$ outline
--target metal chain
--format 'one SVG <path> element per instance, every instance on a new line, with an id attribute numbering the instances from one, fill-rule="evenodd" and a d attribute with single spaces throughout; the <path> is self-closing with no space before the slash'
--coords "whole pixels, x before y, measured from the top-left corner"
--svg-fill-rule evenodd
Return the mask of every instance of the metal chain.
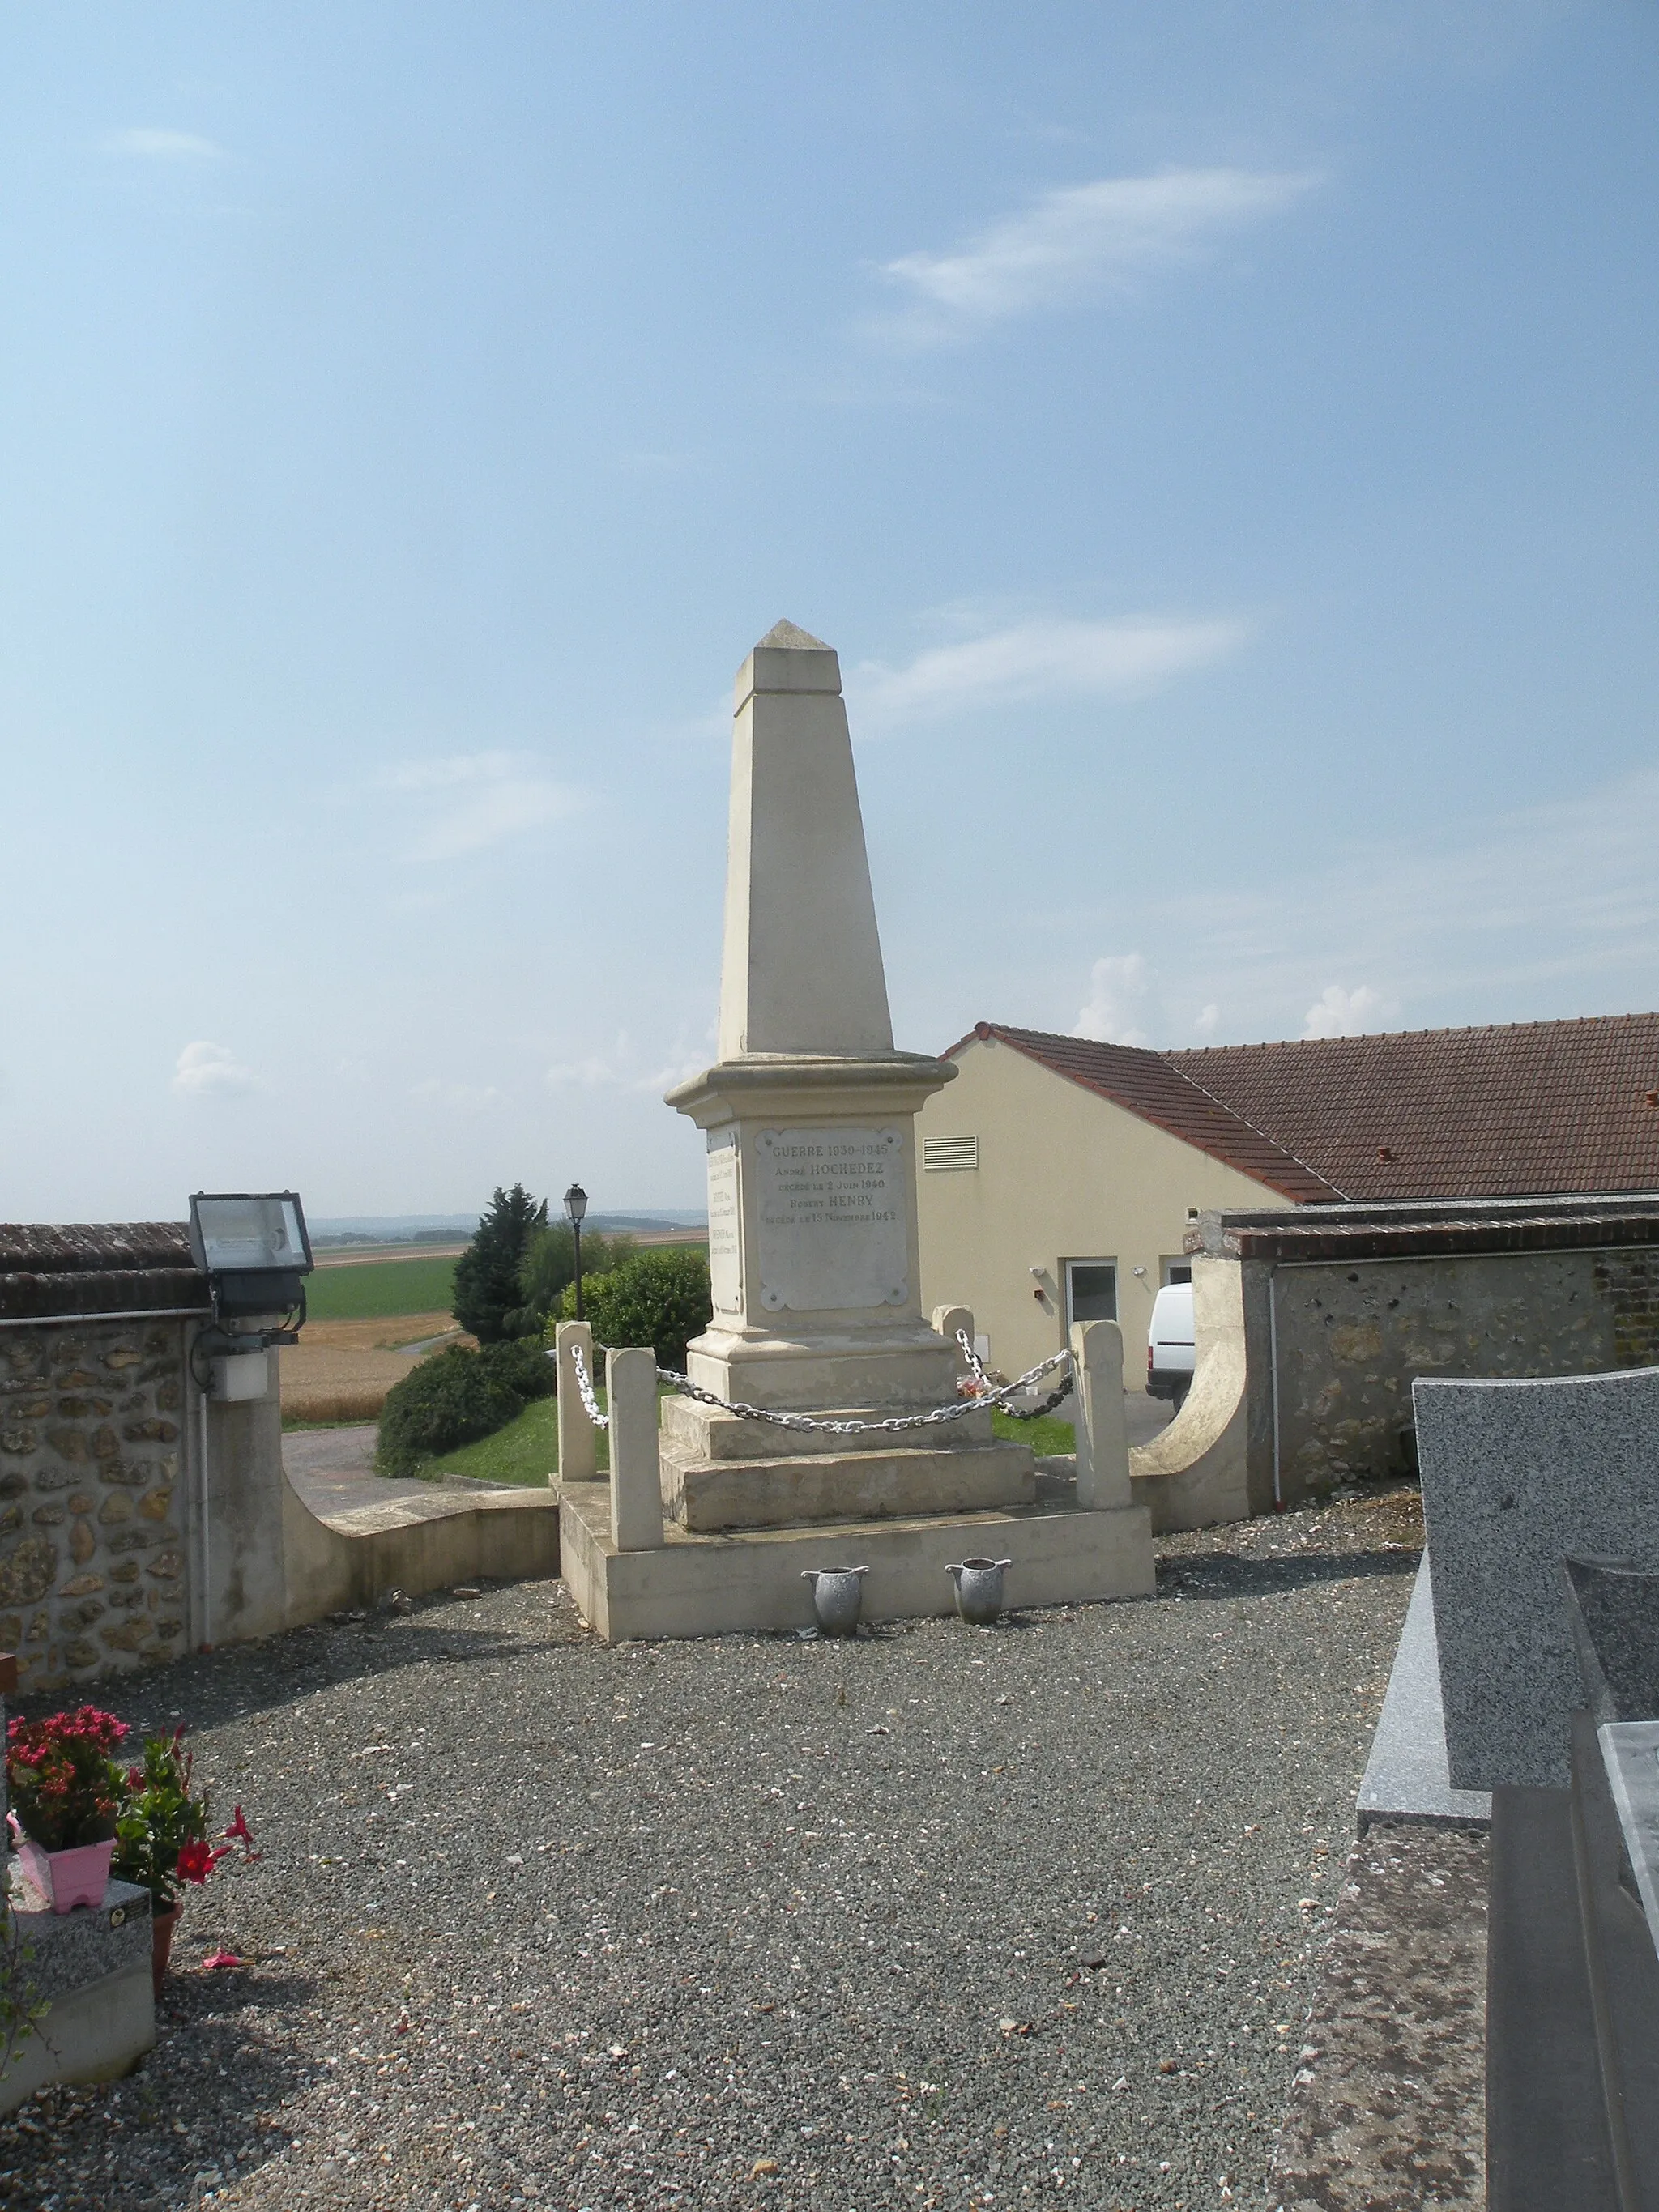
<path id="1" fill-rule="evenodd" d="M 609 1429 L 609 1417 L 599 1407 L 580 1344 L 572 1340 L 570 1347 L 572 1363 L 584 1407 L 592 1425 L 600 1430 Z"/>
<path id="2" fill-rule="evenodd" d="M 1024 1421 L 1035 1420 L 1050 1413 L 1063 1401 L 1073 1388 L 1074 1376 L 1069 1373 L 1057 1389 L 1043 1401 L 1029 1409 L 1018 1409 L 1005 1404 L 1000 1408 L 1010 1419 Z M 975 1379 L 981 1384 L 980 1401 L 993 1395 L 996 1389 L 964 1331 L 959 1328 L 954 1334 Z M 1018 1389 L 1020 1386 L 1016 1384 L 1009 1387 Z"/>
<path id="3" fill-rule="evenodd" d="M 877 1421 L 835 1420 L 806 1414 L 774 1411 L 741 1401 L 729 1401 L 691 1382 L 687 1376 L 659 1367 L 658 1377 L 684 1395 L 746 1419 L 758 1420 L 792 1431 L 842 1435 L 904 1431 L 945 1424 L 990 1406 L 1012 1413 L 1014 1419 L 1033 1419 L 1060 1403 L 1073 1387 L 1071 1375 L 1043 1403 L 1026 1413 L 1013 1412 L 1004 1401 L 1071 1358 L 1068 1352 L 1062 1351 L 1032 1368 L 1012 1383 L 988 1390 L 984 1395 L 957 1401 L 920 1414 L 894 1417 Z"/>

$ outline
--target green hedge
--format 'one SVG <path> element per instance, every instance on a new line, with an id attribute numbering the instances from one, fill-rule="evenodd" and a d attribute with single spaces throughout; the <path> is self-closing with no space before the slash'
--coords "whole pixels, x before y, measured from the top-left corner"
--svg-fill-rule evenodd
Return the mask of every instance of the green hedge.
<path id="1" fill-rule="evenodd" d="M 592 1325 L 596 1344 L 621 1348 L 651 1346 L 659 1365 L 684 1372 L 688 1342 L 705 1330 L 712 1316 L 709 1270 L 702 1251 L 672 1248 L 642 1251 L 605 1274 L 583 1280 L 585 1316 Z M 560 1318 L 574 1317 L 574 1285 L 562 1298 Z"/>
<path id="2" fill-rule="evenodd" d="M 488 1345 L 477 1352 L 458 1345 L 421 1362 L 389 1392 L 380 1418 L 375 1463 L 382 1474 L 402 1476 L 414 1473 L 425 1461 L 491 1434 L 517 1417 L 529 1401 L 552 1395 L 556 1388 L 556 1367 L 538 1342 L 516 1340 Z"/>

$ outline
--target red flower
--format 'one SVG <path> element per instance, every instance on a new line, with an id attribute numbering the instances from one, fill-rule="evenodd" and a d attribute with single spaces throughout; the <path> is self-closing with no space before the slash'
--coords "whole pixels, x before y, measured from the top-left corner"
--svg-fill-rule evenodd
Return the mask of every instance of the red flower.
<path id="1" fill-rule="evenodd" d="M 254 1839 L 246 1820 L 241 1806 L 234 1806 L 232 1821 L 222 1832 L 225 1841 L 239 1841 L 243 1844 L 245 1861 L 256 1862 L 262 1856 L 254 1848 Z"/>
<path id="2" fill-rule="evenodd" d="M 175 1871 L 179 1880 L 199 1885 L 204 1883 L 221 1857 L 227 1855 L 226 1851 L 211 1849 L 205 1842 L 191 1839 L 182 1844 L 178 1852 Z"/>

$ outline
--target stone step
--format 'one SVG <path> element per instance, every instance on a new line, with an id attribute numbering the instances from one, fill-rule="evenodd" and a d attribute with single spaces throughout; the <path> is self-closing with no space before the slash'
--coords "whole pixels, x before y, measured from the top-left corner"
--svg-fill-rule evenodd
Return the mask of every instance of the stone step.
<path id="1" fill-rule="evenodd" d="M 693 1454 L 679 1438 L 665 1433 L 661 1440 L 660 1462 L 665 1510 L 680 1526 L 691 1532 L 775 1528 L 803 1523 L 960 1513 L 1030 1505 L 1036 1497 L 1034 1461 L 1026 1445 L 1000 1441 L 927 1448 L 909 1447 L 712 1461 Z"/>

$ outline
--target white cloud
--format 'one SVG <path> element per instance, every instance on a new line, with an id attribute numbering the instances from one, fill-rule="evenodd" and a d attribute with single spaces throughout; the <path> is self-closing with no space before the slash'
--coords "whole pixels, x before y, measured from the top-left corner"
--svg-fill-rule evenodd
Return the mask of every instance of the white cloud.
<path id="1" fill-rule="evenodd" d="M 492 1106 L 501 1097 L 499 1090 L 494 1085 L 472 1085 L 430 1078 L 411 1085 L 410 1096 L 422 1102 L 465 1112 L 480 1112 Z"/>
<path id="2" fill-rule="evenodd" d="M 1091 996 L 1078 1015 L 1073 1035 L 1128 1046 L 1142 1046 L 1148 1042 L 1148 1032 L 1140 1024 L 1153 1012 L 1153 980 L 1144 955 L 1135 953 L 1097 958 L 1091 970 Z"/>
<path id="3" fill-rule="evenodd" d="M 1220 1010 L 1218 1002 L 1211 1001 L 1204 1006 L 1194 1018 L 1193 1027 L 1196 1034 L 1206 1039 L 1213 1036 L 1219 1024 Z"/>
<path id="4" fill-rule="evenodd" d="M 380 787 L 427 804 L 428 818 L 407 854 L 413 860 L 438 860 L 459 857 L 568 817 L 582 805 L 580 793 L 549 776 L 532 757 L 494 750 L 399 765 L 380 777 Z"/>
<path id="5" fill-rule="evenodd" d="M 1366 984 L 1350 990 L 1334 984 L 1326 987 L 1318 1000 L 1306 1012 L 1301 1033 L 1304 1039 L 1329 1038 L 1371 1033 L 1383 1026 L 1391 1011 L 1382 994 Z"/>
<path id="6" fill-rule="evenodd" d="M 167 129 L 132 128 L 107 134 L 101 142 L 101 149 L 108 155 L 176 161 L 224 159 L 224 149 L 212 141 L 195 134 Z"/>
<path id="7" fill-rule="evenodd" d="M 882 274 L 911 295 L 911 306 L 897 324 L 897 333 L 918 343 L 935 343 L 1103 288 L 1125 286 L 1134 275 L 1189 260 L 1218 237 L 1286 210 L 1319 180 L 1314 173 L 1267 173 L 1217 167 L 1169 169 L 1149 176 L 1109 179 L 1048 191 L 1022 213 L 1002 218 L 954 252 L 908 254 L 885 264 Z"/>
<path id="8" fill-rule="evenodd" d="M 546 1070 L 545 1080 L 549 1087 L 556 1089 L 581 1088 L 586 1090 L 619 1085 L 623 1079 L 609 1061 L 598 1055 L 590 1055 L 576 1061 L 553 1065 Z"/>
<path id="9" fill-rule="evenodd" d="M 238 1060 L 229 1047 L 204 1039 L 187 1043 L 179 1052 L 171 1086 L 178 1095 L 187 1097 L 224 1097 L 243 1094 L 257 1087 L 252 1071 Z"/>
<path id="10" fill-rule="evenodd" d="M 1102 619 L 1036 618 L 957 643 L 930 648 L 903 669 L 866 662 L 850 674 L 847 688 L 860 727 L 888 726 L 937 718 L 964 709 L 980 709 L 1061 697 L 1124 697 L 1141 693 L 1237 648 L 1249 635 L 1248 625 L 1237 620 L 1143 616 Z"/>

